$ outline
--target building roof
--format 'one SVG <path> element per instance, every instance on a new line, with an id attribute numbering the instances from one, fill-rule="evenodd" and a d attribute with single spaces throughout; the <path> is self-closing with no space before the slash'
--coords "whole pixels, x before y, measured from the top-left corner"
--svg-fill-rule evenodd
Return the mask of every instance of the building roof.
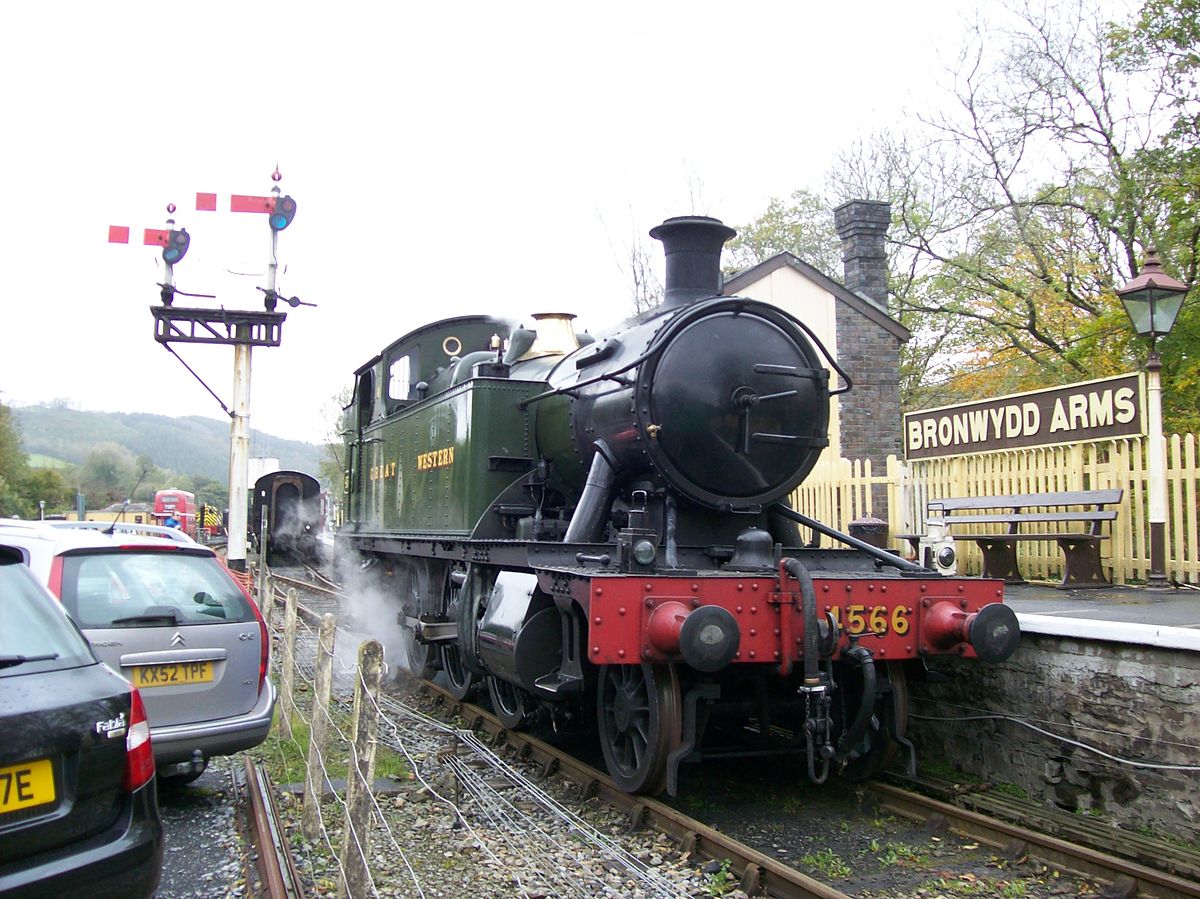
<path id="1" fill-rule="evenodd" d="M 902 342 L 907 342 L 911 337 L 910 331 L 864 296 L 849 290 L 843 285 L 791 253 L 783 251 L 759 263 L 725 279 L 724 288 L 725 294 L 732 295 L 781 268 L 789 267 L 802 276 L 816 283 L 836 298 L 892 334 Z"/>

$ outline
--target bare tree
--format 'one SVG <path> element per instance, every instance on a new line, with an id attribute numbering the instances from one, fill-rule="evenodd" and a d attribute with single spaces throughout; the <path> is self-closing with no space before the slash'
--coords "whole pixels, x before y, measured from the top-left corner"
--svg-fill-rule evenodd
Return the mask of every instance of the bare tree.
<path id="1" fill-rule="evenodd" d="M 630 282 L 634 313 L 639 314 L 654 308 L 662 303 L 664 288 L 655 270 L 650 252 L 644 241 L 630 241 L 627 247 L 623 270 Z"/>
<path id="2" fill-rule="evenodd" d="M 977 22 L 958 60 L 949 90 L 953 102 L 944 113 L 923 117 L 919 128 L 904 136 L 884 134 L 845 153 L 830 189 L 835 196 L 873 195 L 893 203 L 892 286 L 901 318 L 924 338 L 916 345 L 932 350 L 925 362 L 959 369 L 1004 364 L 1027 382 L 1106 374 L 1127 351 L 1128 341 L 1112 286 L 1136 273 L 1141 249 L 1157 237 L 1163 223 L 1163 201 L 1142 156 L 1161 133 L 1164 120 L 1157 95 L 1118 70 L 1108 49 L 1109 25 L 1089 0 L 1049 10 L 1031 3 L 1002 11 L 998 20 Z"/>

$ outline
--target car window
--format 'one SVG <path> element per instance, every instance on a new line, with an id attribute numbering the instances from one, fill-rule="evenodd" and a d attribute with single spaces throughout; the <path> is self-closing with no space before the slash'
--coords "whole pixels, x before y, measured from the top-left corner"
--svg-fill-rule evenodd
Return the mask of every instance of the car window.
<path id="1" fill-rule="evenodd" d="M 85 639 L 70 621 L 54 597 L 38 583 L 23 564 L 0 564 L 0 678 L 88 665 L 97 662 Z"/>
<path id="2" fill-rule="evenodd" d="M 83 628 L 94 628 L 207 624 L 253 621 L 254 613 L 242 592 L 215 558 L 167 551 L 146 552 L 120 551 L 71 555 L 64 556 L 61 596 L 65 605 Z"/>

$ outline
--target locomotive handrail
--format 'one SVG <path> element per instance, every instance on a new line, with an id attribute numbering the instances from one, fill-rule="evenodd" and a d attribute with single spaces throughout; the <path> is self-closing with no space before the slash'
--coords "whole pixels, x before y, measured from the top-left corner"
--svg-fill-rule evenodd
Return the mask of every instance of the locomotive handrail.
<path id="1" fill-rule="evenodd" d="M 654 345 L 640 356 L 620 368 L 559 388 L 555 388 L 522 400 L 517 403 L 518 408 L 523 411 L 530 405 L 553 396 L 569 393 L 586 386 L 605 380 L 618 380 L 618 376 L 638 365 L 643 363 L 662 350 L 662 345 Z"/>
<path id="2" fill-rule="evenodd" d="M 838 364 L 819 338 L 810 327 L 797 318 L 793 317 L 796 324 L 809 336 L 844 383 L 843 387 L 829 391 L 829 396 L 835 396 L 850 390 L 853 385 L 851 378 Z"/>
<path id="3" fill-rule="evenodd" d="M 620 368 L 568 385 L 552 389 L 522 400 L 517 403 L 518 408 L 523 411 L 532 404 L 554 396 L 571 393 L 576 390 L 606 380 L 619 380 L 617 376 L 649 360 L 664 349 L 667 344 L 663 341 L 657 341 L 646 352 Z M 830 396 L 835 396 L 849 391 L 853 386 L 852 380 L 848 374 L 836 361 L 820 339 L 810 327 L 798 319 L 792 317 L 795 324 L 799 326 L 813 342 L 844 384 L 837 389 L 828 391 Z"/>
<path id="4" fill-rule="evenodd" d="M 780 502 L 773 507 L 777 513 L 809 528 L 867 553 L 883 564 L 894 566 L 903 572 L 927 576 L 936 575 L 933 571 L 913 562 L 901 558 L 888 551 L 872 545 L 835 529 L 789 508 Z"/>

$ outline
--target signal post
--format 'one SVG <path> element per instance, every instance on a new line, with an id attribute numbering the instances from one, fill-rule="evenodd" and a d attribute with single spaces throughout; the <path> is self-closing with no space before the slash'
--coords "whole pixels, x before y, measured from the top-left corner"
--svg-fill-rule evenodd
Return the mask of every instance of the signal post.
<path id="1" fill-rule="evenodd" d="M 247 553 L 248 467 L 250 444 L 250 391 L 253 347 L 279 347 L 286 313 L 275 311 L 280 297 L 276 291 L 278 234 L 290 224 L 296 212 L 296 201 L 289 196 L 282 196 L 277 182 L 268 197 L 233 195 L 229 211 L 267 214 L 272 239 L 267 288 L 258 288 L 264 292 L 264 311 L 213 309 L 175 306 L 175 295 L 208 296 L 182 293 L 174 285 L 173 265 L 181 261 L 191 242 L 185 229 L 176 230 L 171 218 L 166 231 L 145 230 L 144 244 L 163 246 L 164 280 L 160 290 L 162 305 L 150 307 L 155 321 L 155 340 L 174 354 L 173 343 L 230 345 L 234 351 L 234 361 L 231 408 L 225 405 L 202 380 L 201 384 L 216 398 L 231 419 L 227 564 L 234 570 L 245 570 Z M 197 194 L 197 210 L 215 211 L 215 194 Z M 110 227 L 110 242 L 128 242 L 128 229 Z M 292 306 L 311 305 L 293 297 L 284 300 Z M 276 182 L 282 178 L 277 170 L 271 177 Z M 175 208 L 172 203 L 167 212 L 174 214 Z"/>

